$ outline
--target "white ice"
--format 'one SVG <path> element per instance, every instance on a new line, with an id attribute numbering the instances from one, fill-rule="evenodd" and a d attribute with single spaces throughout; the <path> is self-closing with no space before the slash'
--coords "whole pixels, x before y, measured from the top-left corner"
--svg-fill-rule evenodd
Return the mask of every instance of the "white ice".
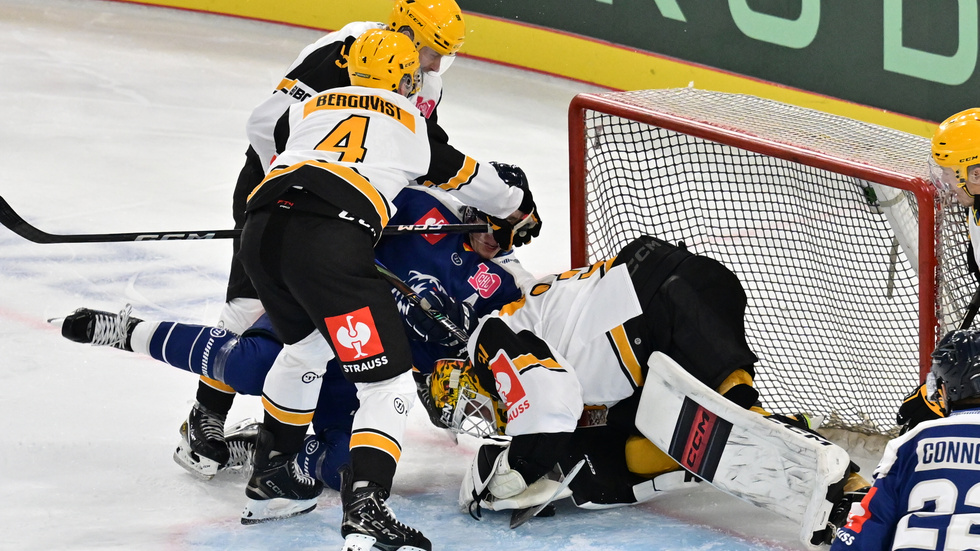
<path id="1" fill-rule="evenodd" d="M 193 400 L 198 378 L 136 354 L 69 343 L 48 320 L 83 306 L 114 310 L 129 302 L 140 317 L 213 324 L 222 302 L 231 245 L 227 241 L 56 245 L 35 245 L 0 227 L 0 527 L 0 549 L 201 549 L 339 549 L 339 497 L 326 490 L 313 514 L 277 523 L 246 527 L 239 524 L 245 479 L 226 473 L 209 482 L 198 481 L 171 461 L 179 426 Z M 251 109 L 271 92 L 298 51 L 322 32 L 189 12 L 93 0 L 0 0 L 0 193 L 26 220 L 50 233 L 71 233 L 222 229 L 231 227 L 230 196 L 245 151 L 244 123 Z M 554 519 L 535 519 L 517 530 L 507 529 L 509 515 L 488 513 L 480 523 L 456 511 L 457 484 L 477 444 L 465 438 L 458 446 L 430 427 L 420 407 L 415 410 L 391 500 L 400 519 L 425 531 L 438 549 L 581 550 L 801 550 L 792 523 L 706 487 L 639 506 L 593 513 L 562 505 Z M 481 160 L 498 160 L 521 165 L 530 177 L 544 222 L 543 235 L 518 253 L 530 270 L 540 275 L 569 268 L 566 107 L 575 93 L 599 90 L 590 86 L 462 58 L 448 71 L 441 120 L 456 146 Z M 228 420 L 262 414 L 256 398 L 240 397 Z M 877 448 L 855 456 L 870 473 Z"/>

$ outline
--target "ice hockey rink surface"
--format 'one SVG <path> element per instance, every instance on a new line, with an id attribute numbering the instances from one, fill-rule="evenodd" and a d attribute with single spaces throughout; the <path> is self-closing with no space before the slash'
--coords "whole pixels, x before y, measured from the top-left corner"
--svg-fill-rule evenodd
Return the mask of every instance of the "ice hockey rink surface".
<path id="1" fill-rule="evenodd" d="M 214 324 L 220 311 L 231 250 L 229 241 L 38 245 L 0 228 L 0 465 L 0 550 L 69 549 L 211 550 L 228 549 L 341 549 L 339 494 L 326 489 L 312 514 L 276 523 L 242 527 L 245 477 L 224 472 L 208 483 L 195 479 L 171 460 L 180 425 L 193 403 L 197 377 L 132 353 L 71 343 L 46 319 L 65 315 L 82 306 L 115 311 L 130 302 L 139 318 Z M 270 94 L 297 53 L 322 32 L 204 14 L 94 0 L 0 0 L 0 193 L 27 221 L 51 233 L 77 233 L 230 229 L 230 198 L 247 144 L 243 126 L 252 108 Z M 460 479 L 478 444 L 465 436 L 458 444 L 430 425 L 421 407 L 414 409 L 390 503 L 399 519 L 422 530 L 439 550 L 797 550 L 796 529 L 789 521 L 705 487 L 633 507 L 597 512 L 560 504 L 555 518 L 534 519 L 514 531 L 508 528 L 509 514 L 488 512 L 480 522 L 458 512 L 456 501 Z M 542 236 L 517 253 L 529 270 L 540 275 L 568 269 L 567 105 L 575 93 L 601 90 L 583 84 L 462 58 L 448 70 L 440 120 L 455 145 L 475 158 L 518 164 L 527 172 L 544 220 Z M 239 397 L 228 421 L 262 416 L 257 397 Z M 869 476 L 879 450 L 871 449 L 854 456 Z"/>

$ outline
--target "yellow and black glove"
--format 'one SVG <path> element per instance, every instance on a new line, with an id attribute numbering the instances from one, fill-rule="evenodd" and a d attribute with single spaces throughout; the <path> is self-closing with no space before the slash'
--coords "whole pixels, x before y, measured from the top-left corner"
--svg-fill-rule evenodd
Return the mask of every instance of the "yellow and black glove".
<path id="1" fill-rule="evenodd" d="M 946 417 L 940 404 L 930 399 L 928 395 L 926 383 L 923 383 L 905 397 L 901 406 L 899 407 L 896 420 L 898 425 L 903 426 L 899 434 L 904 434 L 922 422 Z"/>

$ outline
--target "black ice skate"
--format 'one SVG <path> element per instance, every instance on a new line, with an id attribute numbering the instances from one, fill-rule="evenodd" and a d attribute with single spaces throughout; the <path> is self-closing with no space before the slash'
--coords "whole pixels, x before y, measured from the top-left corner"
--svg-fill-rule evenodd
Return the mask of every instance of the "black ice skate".
<path id="1" fill-rule="evenodd" d="M 341 498 L 343 506 L 343 519 L 340 534 L 345 537 L 345 545 L 342 551 L 369 551 L 373 549 L 379 549 L 383 551 L 431 551 L 432 547 L 430 541 L 420 532 L 396 520 L 391 510 L 386 503 L 389 494 L 386 489 L 373 484 L 357 489 L 352 489 L 351 471 L 349 466 L 343 466 L 341 470 L 342 483 Z"/>
<path id="2" fill-rule="evenodd" d="M 130 343 L 130 335 L 134 326 L 143 320 L 131 316 L 131 305 L 127 304 L 118 314 L 85 308 L 80 308 L 63 319 L 62 326 L 62 335 L 66 338 L 75 342 L 91 344 L 95 346 L 110 346 L 123 350 L 132 351 Z"/>
<path id="3" fill-rule="evenodd" d="M 253 457 L 253 470 L 246 489 L 246 495 L 249 499 L 241 517 L 241 522 L 246 525 L 286 518 L 310 512 L 316 507 L 316 499 L 322 491 L 322 483 L 303 473 L 296 461 L 296 454 L 271 456 L 274 439 L 272 433 L 263 428 L 259 428 L 255 444 L 255 451 Z"/>
<path id="4" fill-rule="evenodd" d="M 196 402 L 186 420 L 180 427 L 181 441 L 178 445 L 173 455 L 174 461 L 190 472 L 205 479 L 211 479 L 229 459 L 229 450 L 225 440 L 224 427 L 226 416 L 212 411 Z"/>

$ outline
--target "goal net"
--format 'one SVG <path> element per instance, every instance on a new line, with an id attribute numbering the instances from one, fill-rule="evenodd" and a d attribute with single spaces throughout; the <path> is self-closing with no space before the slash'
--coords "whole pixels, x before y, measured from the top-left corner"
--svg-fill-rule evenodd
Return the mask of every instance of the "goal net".
<path id="1" fill-rule="evenodd" d="M 966 210 L 929 178 L 930 143 L 924 138 L 867 123 L 756 97 L 684 88 L 578 95 L 569 107 L 572 262 L 578 267 L 612 255 L 639 234 L 652 234 L 723 262 L 738 275 L 747 293 L 746 331 L 750 347 L 759 357 L 756 380 L 765 408 L 783 414 L 802 412 L 825 416 L 824 425 L 872 434 L 894 434 L 896 408 L 929 368 L 931 353 L 939 337 L 960 324 L 977 283 L 966 269 Z"/>

